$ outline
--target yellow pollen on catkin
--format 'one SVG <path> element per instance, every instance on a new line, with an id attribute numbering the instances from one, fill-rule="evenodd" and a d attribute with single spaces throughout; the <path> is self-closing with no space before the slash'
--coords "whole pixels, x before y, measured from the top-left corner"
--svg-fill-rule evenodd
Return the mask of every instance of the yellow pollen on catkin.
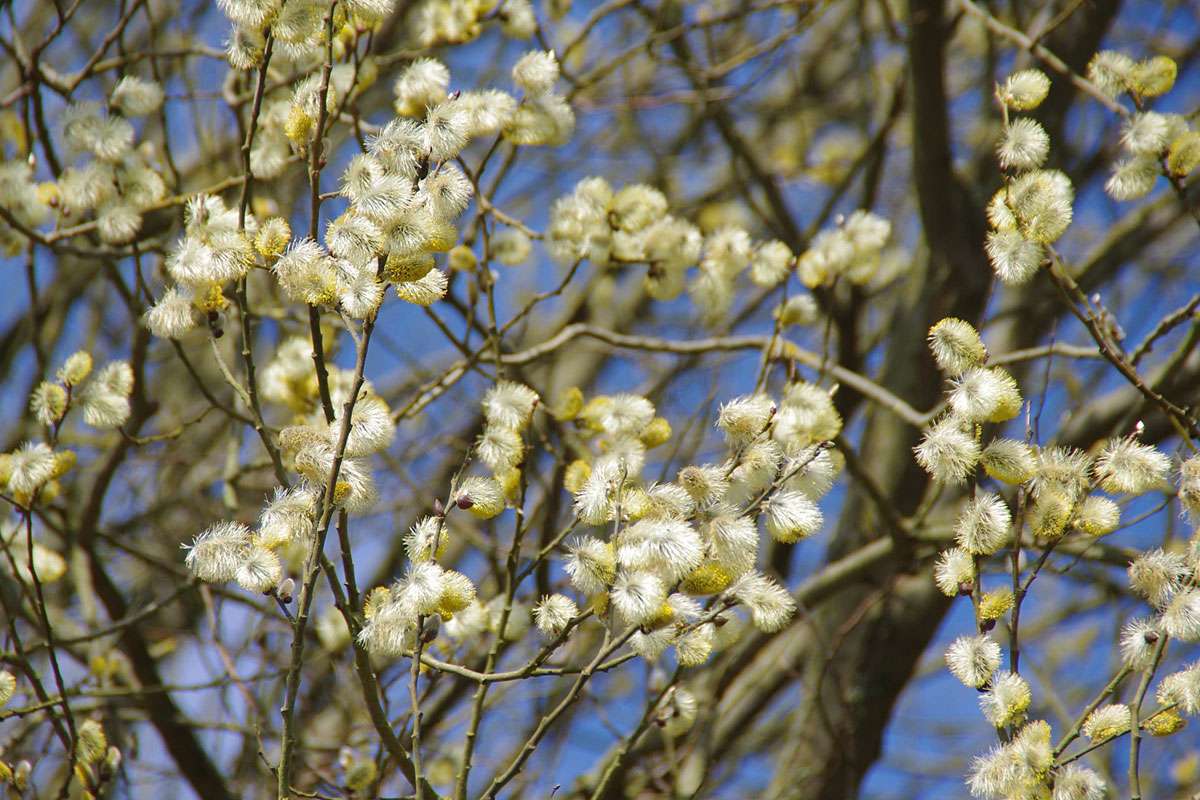
<path id="1" fill-rule="evenodd" d="M 551 414 L 559 421 L 566 421 L 576 418 L 584 406 L 584 397 L 581 389 L 576 386 L 571 386 L 562 391 L 559 395 L 554 405 L 549 409 Z"/>
<path id="2" fill-rule="evenodd" d="M 519 496 L 522 471 L 518 468 L 511 468 L 496 473 L 496 478 L 500 485 L 505 498 L 510 502 L 515 503 L 519 500 Z"/>
<path id="3" fill-rule="evenodd" d="M 636 521 L 645 517 L 654 511 L 655 507 L 653 500 L 645 490 L 640 487 L 632 487 L 623 493 L 622 502 L 622 511 L 632 521 Z"/>
<path id="4" fill-rule="evenodd" d="M 716 562 L 706 562 L 698 567 L 685 577 L 680 588 L 686 593 L 696 595 L 710 595 L 723 591 L 731 585 L 732 577 L 726 569 Z"/>
<path id="5" fill-rule="evenodd" d="M 670 423 L 664 417 L 655 417 L 642 433 L 639 439 L 645 447 L 651 449 L 659 446 L 669 441 L 672 433 Z"/>
<path id="6" fill-rule="evenodd" d="M 1180 176 L 1185 176 L 1192 172 L 1200 163 L 1200 133 L 1189 131 L 1179 136 L 1172 141 L 1168 149 L 1167 160 L 1168 168 L 1173 175 Z"/>
<path id="7" fill-rule="evenodd" d="M 301 106 L 291 106 L 284 127 L 284 135 L 295 144 L 305 144 L 310 138 L 314 124 L 313 118 Z"/>
<path id="8" fill-rule="evenodd" d="M 274 258 L 284 253 L 291 236 L 290 227 L 285 219 L 275 218 L 271 224 L 262 226 L 259 231 L 254 242 L 256 251 L 266 258 Z"/>
<path id="9" fill-rule="evenodd" d="M 570 464 L 565 471 L 564 480 L 564 487 L 573 494 L 579 493 L 590 476 L 592 471 L 590 465 L 585 461 L 581 459 L 577 459 Z"/>
<path id="10" fill-rule="evenodd" d="M 675 616 L 675 612 L 669 603 L 664 602 L 657 612 L 643 625 L 648 629 L 655 629 L 663 627 L 671 623 Z"/>
<path id="11" fill-rule="evenodd" d="M 425 246 L 430 252 L 448 252 L 455 246 L 458 236 L 458 232 L 454 225 L 443 220 L 438 220 L 433 223 L 432 229 L 429 231 Z"/>
<path id="12" fill-rule="evenodd" d="M 63 476 L 75 466 L 77 462 L 77 455 L 74 451 L 68 450 L 65 450 L 55 453 L 53 468 L 51 475 L 54 479 Z"/>
<path id="13" fill-rule="evenodd" d="M 1186 726 L 1187 722 L 1176 709 L 1168 709 L 1159 712 L 1143 722 L 1143 726 L 1152 736 L 1168 736 L 1177 732 Z"/>
<path id="14" fill-rule="evenodd" d="M 377 587 L 370 591 L 364 599 L 363 610 L 364 618 L 369 620 L 376 614 L 383 604 L 390 599 L 390 591 L 385 587 Z"/>
<path id="15" fill-rule="evenodd" d="M 227 306 L 228 302 L 223 293 L 222 286 L 218 283 L 211 283 L 194 295 L 193 304 L 198 310 L 207 313 L 221 311 Z"/>
<path id="16" fill-rule="evenodd" d="M 1010 610 L 1014 604 L 1014 598 L 1011 590 L 1000 590 L 987 593 L 981 598 L 979 609 L 979 616 L 981 620 L 993 621 L 998 619 Z"/>
<path id="17" fill-rule="evenodd" d="M 429 273 L 435 266 L 434 257 L 429 252 L 407 257 L 397 257 L 389 256 L 384 266 L 383 275 L 385 280 L 395 283 L 405 283 L 419 280 Z"/>
<path id="18" fill-rule="evenodd" d="M 612 398 L 605 395 L 600 395 L 589 400 L 578 413 L 577 418 L 588 429 L 595 432 L 603 431 L 602 419 L 605 413 L 612 405 Z"/>
<path id="19" fill-rule="evenodd" d="M 591 607 L 595 614 L 599 616 L 604 616 L 607 612 L 609 605 L 610 598 L 608 592 L 602 592 L 593 596 L 590 600 Z"/>
<path id="20" fill-rule="evenodd" d="M 49 503 L 56 499 L 61 493 L 61 484 L 55 480 L 51 480 L 45 484 L 42 488 L 38 498 L 41 503 Z"/>
<path id="21" fill-rule="evenodd" d="M 471 248 L 465 245 L 457 245 L 448 252 L 448 264 L 451 269 L 457 271 L 471 271 L 477 266 L 477 259 Z"/>
<path id="22" fill-rule="evenodd" d="M 318 279 L 318 283 L 308 288 L 306 295 L 306 302 L 312 306 L 330 306 L 335 305 L 338 299 L 337 285 L 332 276 L 321 275 Z"/>
<path id="23" fill-rule="evenodd" d="M 1071 517 L 1074 505 L 1071 499 L 1060 491 L 1050 489 L 1045 491 L 1038 497 L 1033 506 L 1030 522 L 1036 536 L 1042 539 L 1057 539 L 1062 535 Z"/>

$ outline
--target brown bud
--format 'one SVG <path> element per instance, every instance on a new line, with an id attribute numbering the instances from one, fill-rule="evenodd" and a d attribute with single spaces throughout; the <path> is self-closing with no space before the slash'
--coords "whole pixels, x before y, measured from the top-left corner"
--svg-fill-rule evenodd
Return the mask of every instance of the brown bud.
<path id="1" fill-rule="evenodd" d="M 437 636 L 438 630 L 440 626 L 440 617 L 435 614 L 425 618 L 420 631 L 420 639 L 423 644 L 427 644 L 433 641 Z"/>

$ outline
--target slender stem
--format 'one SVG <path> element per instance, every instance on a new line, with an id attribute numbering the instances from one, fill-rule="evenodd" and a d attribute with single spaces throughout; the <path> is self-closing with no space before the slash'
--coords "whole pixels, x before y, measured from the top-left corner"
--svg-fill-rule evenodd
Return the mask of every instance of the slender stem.
<path id="1" fill-rule="evenodd" d="M 418 619 L 416 648 L 413 656 L 410 660 L 410 679 L 409 686 L 412 712 L 411 757 L 414 771 L 416 800 L 424 800 L 420 751 L 420 744 L 422 715 L 418 687 L 418 680 L 421 663 L 421 656 L 424 646 L 424 616 Z"/>
<path id="2" fill-rule="evenodd" d="M 308 314 L 313 362 L 318 381 L 318 388 L 323 412 L 327 422 L 332 423 L 334 416 L 334 412 L 329 383 L 328 370 L 325 362 L 323 334 L 321 330 L 320 313 L 316 306 L 308 306 Z"/>
<path id="3" fill-rule="evenodd" d="M 351 636 L 355 672 L 359 680 L 361 690 L 372 724 L 380 735 L 383 745 L 410 784 L 415 787 L 418 783 L 410 756 L 393 729 L 381 702 L 380 687 L 370 663 L 370 657 L 361 643 L 356 638 L 361 629 L 361 623 L 354 611 L 348 604 L 332 564 L 323 558 L 321 564 L 335 601 L 335 606 L 342 615 Z M 436 798 L 436 793 L 423 778 L 424 792 L 431 797 Z M 339 521 L 339 530 L 343 529 Z"/>
<path id="4" fill-rule="evenodd" d="M 0 592 L 0 609 L 4 610 L 9 632 L 9 636 L 16 654 L 16 659 L 12 661 L 21 669 L 33 687 L 35 696 L 41 701 L 40 706 L 51 709 L 61 703 L 61 697 L 52 698 L 46 690 L 42 681 L 28 656 L 17 627 L 17 611 L 9 606 L 5 593 Z M 66 750 L 71 748 L 73 739 L 71 732 L 67 730 L 59 716 L 51 711 L 49 718 L 56 735 Z M 0 545 L 3 549 L 15 574 L 15 563 L 7 543 L 0 537 Z"/>
<path id="5" fill-rule="evenodd" d="M 676 684 L 681 674 L 681 669 L 677 667 L 673 676 L 661 689 L 646 707 L 638 725 L 632 733 L 623 740 L 604 769 L 600 779 L 590 795 L 590 800 L 600 800 L 604 795 L 609 783 L 616 774 L 628 752 L 637 745 L 641 738 L 649 728 L 655 714 L 666 695 Z"/>
<path id="6" fill-rule="evenodd" d="M 480 800 L 491 800 L 517 775 L 549 729 L 575 701 L 599 666 L 631 637 L 638 628 L 631 628 L 621 636 L 614 640 L 610 631 L 606 631 L 602 644 L 596 655 L 579 675 L 574 683 L 559 703 L 539 721 L 533 732 L 504 771 L 494 779 L 490 785 L 480 796 Z"/>
<path id="7" fill-rule="evenodd" d="M 1013 544 L 1010 554 L 1011 584 L 1014 604 L 1010 618 L 1009 672 L 1019 674 L 1020 650 L 1019 628 L 1020 622 L 1020 612 L 1022 596 L 1020 580 L 1021 570 L 1021 554 L 1024 520 L 1023 520 L 1026 498 L 1024 488 L 1018 491 L 1017 512 L 1013 527 Z"/>
<path id="8" fill-rule="evenodd" d="M 491 673 L 495 667 L 500 650 L 503 645 L 519 581 L 517 572 L 519 564 L 520 549 L 525 531 L 523 510 L 525 489 L 524 470 L 522 470 L 521 489 L 517 510 L 513 542 L 507 558 L 505 577 L 504 603 L 494 639 L 485 659 L 484 673 Z M 455 800 L 465 800 L 467 791 L 475 745 L 482 720 L 484 706 L 490 683 L 480 682 L 473 697 L 471 717 L 466 733 L 463 760 L 457 775 L 454 796 Z"/>
<path id="9" fill-rule="evenodd" d="M 252 420 L 219 401 L 212 393 L 197 372 L 178 340 L 172 339 L 171 343 L 178 357 L 203 397 L 214 407 L 231 418 L 248 425 L 255 425 Z"/>
<path id="10" fill-rule="evenodd" d="M 335 506 L 333 497 L 350 432 L 353 410 L 362 387 L 368 350 L 376 319 L 372 317 L 364 321 L 362 344 L 358 350 L 351 390 L 343 407 L 338 440 L 331 469 L 322 494 L 320 506 L 323 510 L 315 527 L 313 538 L 305 565 L 297 615 L 294 626 L 292 648 L 284 704 L 281 710 L 284 722 L 278 778 L 278 793 L 282 800 L 290 790 L 290 775 L 295 746 L 294 707 L 299 686 L 306 630 L 316 583 L 320 570 L 325 540 L 331 523 Z"/>
<path id="11" fill-rule="evenodd" d="M 1084 723 L 1090 714 L 1096 710 L 1118 687 L 1132 671 L 1127 667 L 1122 667 L 1101 691 L 1085 708 L 1078 717 L 1070 729 L 1055 746 L 1053 753 L 1056 758 L 1074 741 L 1079 737 Z"/>
<path id="12" fill-rule="evenodd" d="M 1057 761 L 1056 767 L 1060 768 L 1080 759 L 1094 751 L 1111 744 L 1131 733 L 1127 730 L 1109 738 L 1096 741 L 1072 755 Z M 1169 704 L 1158 709 L 1139 724 L 1141 728 L 1146 729 L 1148 722 L 1161 714 L 1168 713 L 1176 708 L 1176 704 Z"/>
<path id="13" fill-rule="evenodd" d="M 1195 449 L 1191 442 L 1192 436 L 1200 436 L 1200 426 L 1190 417 L 1188 409 L 1179 406 L 1149 386 L 1113 344 L 1097 318 L 1086 296 L 1067 271 L 1064 262 L 1053 248 L 1047 247 L 1051 257 L 1047 271 L 1051 278 L 1064 296 L 1072 313 L 1082 322 L 1098 346 L 1102 354 L 1145 398 L 1159 407 L 1184 440 Z"/>
<path id="14" fill-rule="evenodd" d="M 1169 640 L 1169 636 L 1161 634 L 1153 655 L 1151 665 L 1144 671 L 1131 707 L 1130 748 L 1128 771 L 1128 778 L 1131 800 L 1141 800 L 1140 769 L 1141 722 L 1139 718 L 1143 702 Z"/>
<path id="15" fill-rule="evenodd" d="M 74 719 L 69 702 L 65 682 L 58 657 L 55 635 L 48 614 L 42 585 L 36 565 L 32 529 L 32 506 L 36 499 L 36 493 L 34 499 L 30 501 L 30 508 L 24 511 L 28 570 L 35 591 L 37 611 L 46 634 L 47 650 L 55 682 L 63 709 L 63 717 L 69 734 L 70 742 L 68 757 L 68 784 L 75 765 L 77 733 Z"/>
<path id="16" fill-rule="evenodd" d="M 243 278 L 237 282 L 235 293 L 239 310 L 242 344 L 241 353 L 246 374 L 246 388 L 250 409 L 254 418 L 253 426 L 270 458 L 275 476 L 279 483 L 286 488 L 289 483 L 279 450 L 265 424 L 258 392 L 256 366 L 253 353 L 249 302 L 247 292 L 247 280 Z"/>
<path id="17" fill-rule="evenodd" d="M 318 115 L 309 152 L 310 212 L 309 237 L 318 241 L 320 213 L 322 198 L 320 190 L 320 176 L 325 163 L 323 158 L 325 128 L 328 120 L 328 94 L 333 58 L 333 14 L 337 4 L 334 0 L 327 11 L 324 22 L 326 50 L 318 96 Z M 324 344 L 320 324 L 320 313 L 317 307 L 310 305 L 308 309 L 309 326 L 313 349 L 312 356 L 317 376 L 319 393 L 326 421 L 331 423 L 335 416 L 329 388 L 328 370 L 325 363 Z"/>
<path id="18" fill-rule="evenodd" d="M 244 141 L 241 147 L 242 164 L 244 179 L 242 183 L 239 204 L 239 230 L 244 231 L 248 207 L 251 199 L 253 176 L 251 168 L 251 155 L 264 95 L 268 70 L 273 51 L 274 40 L 272 31 L 268 30 L 264 47 L 262 63 L 259 67 L 251 111 Z"/>
<path id="19" fill-rule="evenodd" d="M 246 396 L 254 421 L 253 425 L 271 460 L 276 479 L 286 488 L 289 484 L 279 451 L 266 428 L 260 402 L 257 383 L 256 366 L 253 354 L 250 307 L 247 288 L 247 279 L 243 277 L 236 282 L 235 296 L 239 311 L 242 345 L 241 354 L 246 374 Z M 264 48 L 262 63 L 259 68 L 251 110 L 243 143 L 241 147 L 243 180 L 241 186 L 238 214 L 238 230 L 244 232 L 253 186 L 253 175 L 251 167 L 251 154 L 259 120 L 274 43 L 273 34 L 268 31 Z"/>

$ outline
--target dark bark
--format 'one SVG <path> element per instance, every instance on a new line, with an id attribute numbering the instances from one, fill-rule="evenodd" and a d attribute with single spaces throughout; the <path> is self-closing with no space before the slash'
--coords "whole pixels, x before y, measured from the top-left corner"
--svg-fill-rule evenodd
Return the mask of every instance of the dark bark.
<path id="1" fill-rule="evenodd" d="M 855 796 L 866 772 L 877 759 L 892 709 L 950 604 L 938 591 L 912 546 L 900 546 L 892 558 L 822 607 L 812 620 L 825 634 L 806 651 L 803 669 L 805 694 L 795 735 L 795 763 L 804 765 L 800 780 L 784 793 L 788 796 L 834 800 Z M 931 408 L 941 390 L 941 379 L 924 343 L 927 329 L 946 315 L 975 321 L 983 311 L 992 275 L 983 254 L 983 214 L 979 202 L 955 175 L 945 83 L 945 46 L 949 31 L 942 0 L 915 0 L 910 4 L 909 41 L 913 173 L 926 253 L 908 283 L 910 294 L 894 321 L 881 382 L 916 408 Z M 912 513 L 925 492 L 929 478 L 911 458 L 919 433 L 890 414 L 873 412 L 860 446 L 875 480 L 901 515 Z M 836 559 L 889 531 L 864 492 L 850 490 L 828 556 Z"/>

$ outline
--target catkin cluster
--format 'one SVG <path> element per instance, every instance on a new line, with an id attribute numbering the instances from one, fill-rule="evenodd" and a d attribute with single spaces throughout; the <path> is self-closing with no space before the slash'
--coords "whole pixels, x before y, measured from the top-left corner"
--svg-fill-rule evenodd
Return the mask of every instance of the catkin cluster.
<path id="1" fill-rule="evenodd" d="M 1005 186 L 996 192 L 986 208 L 991 229 L 987 236 L 986 250 L 996 276 L 1006 284 L 1016 285 L 1024 283 L 1033 277 L 1045 257 L 1045 247 L 1060 238 L 1070 224 L 1073 216 L 1074 190 L 1068 177 L 1059 170 L 1043 168 L 1049 153 L 1049 136 L 1041 124 L 1031 117 L 1009 118 L 1012 112 L 1032 111 L 1040 105 L 1049 91 L 1050 80 L 1038 70 L 1029 69 L 1014 73 L 996 91 L 1004 111 L 1003 133 L 997 148 L 997 158 L 1005 177 Z"/>
<path id="2" fill-rule="evenodd" d="M 952 483 L 995 481 L 994 492 L 978 487 L 962 505 L 954 529 L 956 545 L 939 554 L 933 578 L 945 595 L 971 597 L 979 633 L 957 637 L 944 655 L 950 672 L 966 685 L 980 690 L 980 709 L 993 726 L 1011 733 L 1004 744 L 974 762 L 968 783 L 974 796 L 991 798 L 1044 797 L 1052 786 L 1054 800 L 1087 800 L 1104 796 L 1105 783 L 1096 773 L 1076 763 L 1059 764 L 1051 744 L 1049 723 L 1025 720 L 1034 696 L 1028 683 L 1020 674 L 1004 670 L 1001 644 L 988 632 L 1015 607 L 1011 576 L 1001 575 L 991 588 L 984 585 L 984 565 L 1029 530 L 1034 546 L 1051 549 L 1070 536 L 1090 540 L 1112 533 L 1120 524 L 1119 499 L 1150 493 L 1171 493 L 1172 460 L 1134 435 L 1100 442 L 1089 452 L 1063 447 L 1038 447 L 994 434 L 984 446 L 981 436 L 989 423 L 1001 423 L 1017 415 L 1022 403 L 1014 380 L 1004 371 L 988 376 L 986 348 L 970 324 L 949 317 L 930 329 L 930 345 L 938 365 L 954 378 L 945 414 L 931 425 L 915 454 L 936 481 Z M 1153 669 L 1164 641 L 1200 642 L 1200 537 L 1197 533 L 1183 551 L 1152 550 L 1140 555 L 1129 567 L 1129 588 L 1151 606 L 1154 615 L 1129 621 L 1121 633 L 1120 650 L 1127 671 Z M 1154 736 L 1172 734 L 1185 724 L 1181 714 L 1200 712 L 1200 666 L 1193 665 L 1161 678 L 1154 694 L 1160 706 L 1138 723 Z M 1130 730 L 1130 707 L 1117 703 L 1097 708 L 1080 723 L 1083 735 L 1100 744 Z M 1178 495 L 1188 512 L 1195 510 L 1200 460 L 1194 457 L 1181 465 Z M 1010 506 L 1014 488 L 1024 507 L 1016 522 Z"/>
<path id="3" fill-rule="evenodd" d="M 551 255 L 565 265 L 585 259 L 598 268 L 645 264 L 644 289 L 651 298 L 664 301 L 678 297 L 686 289 L 706 324 L 715 325 L 726 319 L 736 293 L 739 277 L 745 272 L 753 285 L 770 289 L 783 283 L 793 269 L 810 290 L 828 285 L 841 276 L 856 284 L 865 284 L 880 274 L 881 254 L 890 236 L 891 224 L 873 213 L 857 210 L 832 229 L 820 232 L 799 258 L 780 239 L 756 243 L 746 230 L 736 225 L 722 225 L 704 234 L 697 226 L 670 213 L 664 193 L 646 184 L 633 184 L 615 190 L 601 177 L 589 177 L 578 183 L 571 194 L 558 198 L 552 208 L 546 243 Z M 818 312 L 811 295 L 802 294 L 790 298 L 775 314 L 785 325 L 813 323 Z M 695 267 L 695 275 L 689 281 L 689 271 Z"/>
<path id="4" fill-rule="evenodd" d="M 1184 115 L 1154 111 L 1147 108 L 1149 101 L 1167 94 L 1175 84 L 1177 65 L 1171 58 L 1161 55 L 1138 61 L 1121 52 L 1106 50 L 1096 54 L 1088 65 L 1088 77 L 1099 90 L 1115 100 L 1126 95 L 1134 101 L 1136 110 L 1125 117 L 1120 142 L 1126 157 L 1114 163 L 1104 189 L 1114 200 L 1127 201 L 1143 197 L 1151 192 L 1158 178 L 1164 175 L 1177 179 L 1185 178 L 1200 165 L 1200 134 L 1192 129 L 1191 122 Z"/>

